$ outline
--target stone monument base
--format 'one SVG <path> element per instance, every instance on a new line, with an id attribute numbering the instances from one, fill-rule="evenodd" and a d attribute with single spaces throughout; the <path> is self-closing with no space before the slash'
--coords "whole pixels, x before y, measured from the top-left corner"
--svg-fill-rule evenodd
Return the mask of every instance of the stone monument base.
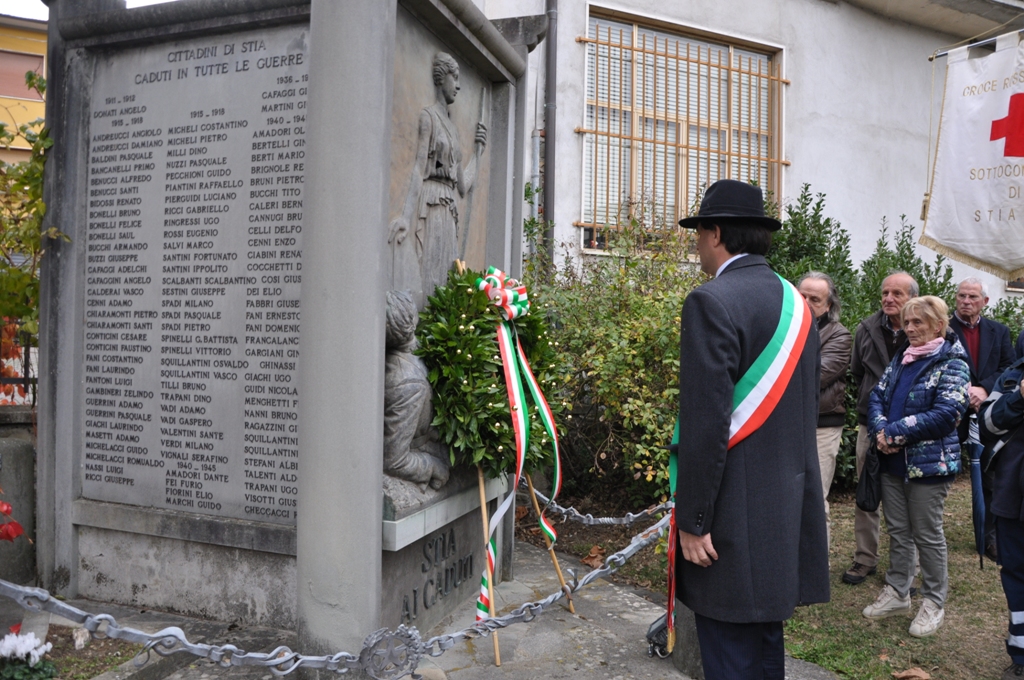
<path id="1" fill-rule="evenodd" d="M 414 625 L 421 630 L 428 630 L 460 606 L 469 607 L 479 592 L 480 578 L 486 564 L 482 529 L 477 472 L 471 469 L 454 469 L 448 483 L 442 489 L 421 491 L 418 485 L 385 475 L 381 611 L 381 626 L 394 628 L 401 624 Z M 507 492 L 506 479 L 494 479 L 485 484 L 490 515 Z M 498 527 L 497 540 L 499 552 L 506 548 L 502 528 Z M 495 583 L 502 580 L 500 558 L 496 567 Z"/>

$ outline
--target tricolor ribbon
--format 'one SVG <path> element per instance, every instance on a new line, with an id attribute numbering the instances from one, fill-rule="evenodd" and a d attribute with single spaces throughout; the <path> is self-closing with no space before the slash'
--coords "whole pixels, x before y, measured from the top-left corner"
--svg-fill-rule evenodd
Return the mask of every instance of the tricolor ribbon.
<path id="1" fill-rule="evenodd" d="M 782 284 L 783 299 L 779 322 L 768 344 L 735 385 L 727 449 L 731 449 L 763 425 L 774 410 L 789 384 L 802 353 L 811 328 L 812 314 L 798 290 L 788 281 L 777 275 Z M 667 549 L 668 565 L 668 603 L 667 610 L 668 642 L 667 649 L 671 653 L 675 638 L 674 618 L 676 545 L 677 537 L 674 508 L 670 520 Z M 672 449 L 669 459 L 670 497 L 675 501 L 678 467 L 676 449 Z M 680 423 L 677 419 L 671 445 L 677 447 L 680 439 Z"/>
<path id="2" fill-rule="evenodd" d="M 500 309 L 503 319 L 497 326 L 497 341 L 502 362 L 516 445 L 516 475 L 512 490 L 518 488 L 529 446 L 530 428 L 524 383 L 529 391 L 543 425 L 552 442 L 554 453 L 554 472 L 551 501 L 556 498 L 561 488 L 562 476 L 560 465 L 557 428 L 550 408 L 531 369 L 516 332 L 513 321 L 529 313 L 529 303 L 526 287 L 494 267 L 490 267 L 484 277 L 476 281 L 478 289 L 486 292 L 491 301 Z M 488 573 L 492 573 L 496 559 L 494 535 L 501 520 L 514 500 L 514 490 L 505 499 L 490 519 L 487 556 L 489 568 L 485 570 L 482 578 L 480 596 L 477 603 L 477 621 L 489 616 Z M 558 539 L 554 527 L 541 511 L 540 527 L 553 543 Z"/>
<path id="3" fill-rule="evenodd" d="M 478 289 L 484 291 L 495 305 L 501 309 L 502 315 L 506 321 L 513 321 L 517 318 L 526 315 L 529 311 L 529 303 L 526 287 L 515 280 L 507 277 L 504 273 L 493 267 L 489 267 L 485 277 L 477 280 Z"/>
<path id="4" fill-rule="evenodd" d="M 490 616 L 490 606 L 489 583 L 488 574 L 493 574 L 495 563 L 495 540 L 492 536 L 488 542 L 487 547 L 487 556 L 488 566 L 483 573 L 477 605 L 477 609 L 476 620 L 481 620 Z"/>

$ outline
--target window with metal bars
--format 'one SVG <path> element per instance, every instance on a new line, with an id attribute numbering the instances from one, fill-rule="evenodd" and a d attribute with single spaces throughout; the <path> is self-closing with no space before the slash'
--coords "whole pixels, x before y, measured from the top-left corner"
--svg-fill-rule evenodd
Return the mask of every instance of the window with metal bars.
<path id="1" fill-rule="evenodd" d="M 583 248 L 604 249 L 609 231 L 635 219 L 647 229 L 656 230 L 674 226 L 679 219 L 694 210 L 704 189 L 721 177 L 749 181 L 777 194 L 781 172 L 781 85 L 785 82 L 774 54 L 597 16 L 590 16 L 588 35 L 577 39 L 586 46 L 585 124 L 576 130 L 584 139 L 582 216 L 579 222 Z"/>

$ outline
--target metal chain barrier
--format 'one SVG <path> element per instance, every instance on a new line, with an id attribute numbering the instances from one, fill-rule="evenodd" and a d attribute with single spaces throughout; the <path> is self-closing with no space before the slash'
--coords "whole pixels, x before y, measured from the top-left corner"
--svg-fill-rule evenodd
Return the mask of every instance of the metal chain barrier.
<path id="1" fill-rule="evenodd" d="M 415 672 L 423 656 L 439 657 L 458 642 L 481 637 L 516 623 L 529 623 L 547 608 L 598 579 L 613 574 L 638 552 L 657 541 L 667 529 L 670 517 L 666 515 L 655 524 L 632 538 L 628 547 L 607 557 L 602 567 L 592 570 L 580 580 L 574 570 L 567 570 L 572 579 L 561 589 L 541 600 L 525 603 L 505 616 L 484 619 L 461 631 L 424 640 L 416 628 L 402 625 L 393 631 L 385 628 L 375 631 L 366 638 L 358 655 L 342 652 L 327 656 L 304 656 L 282 645 L 267 653 L 246 652 L 233 645 L 214 645 L 190 642 L 179 627 L 169 627 L 152 634 L 118 624 L 114 617 L 106 614 L 91 614 L 56 599 L 43 589 L 24 587 L 0 580 L 0 595 L 12 599 L 26 609 L 37 612 L 44 611 L 60 616 L 84 627 L 94 639 L 112 638 L 145 645 L 134 661 L 140 667 L 149 661 L 151 651 L 160 656 L 183 652 L 212 661 L 224 668 L 236 666 L 263 666 L 276 676 L 288 675 L 300 667 L 322 669 L 344 674 L 357 669 L 378 680 L 394 680 L 410 675 L 415 679 L 420 678 Z M 657 510 L 653 509 L 630 517 L 643 518 Z M 614 523 L 598 521 L 603 519 L 580 515 L 594 523 Z"/>
<path id="2" fill-rule="evenodd" d="M 668 501 L 638 513 L 628 513 L 623 517 L 619 518 L 613 517 L 600 517 L 596 518 L 590 513 L 584 515 L 572 507 L 564 508 L 551 500 L 543 494 L 535 489 L 534 492 L 541 504 L 547 511 L 560 515 L 566 520 L 571 520 L 586 525 L 630 525 L 643 520 L 651 520 L 658 513 L 670 510 L 674 507 L 674 502 Z M 521 482 L 520 488 L 528 493 L 527 487 Z"/>

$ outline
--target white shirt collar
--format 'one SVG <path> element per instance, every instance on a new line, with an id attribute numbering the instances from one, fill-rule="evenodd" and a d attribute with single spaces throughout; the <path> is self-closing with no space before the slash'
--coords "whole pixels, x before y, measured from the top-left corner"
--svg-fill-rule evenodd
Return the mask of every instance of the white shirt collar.
<path id="1" fill-rule="evenodd" d="M 726 267 L 733 262 L 749 254 L 747 253 L 741 253 L 732 256 L 721 265 L 718 269 L 715 275 L 716 278 L 721 274 Z"/>

